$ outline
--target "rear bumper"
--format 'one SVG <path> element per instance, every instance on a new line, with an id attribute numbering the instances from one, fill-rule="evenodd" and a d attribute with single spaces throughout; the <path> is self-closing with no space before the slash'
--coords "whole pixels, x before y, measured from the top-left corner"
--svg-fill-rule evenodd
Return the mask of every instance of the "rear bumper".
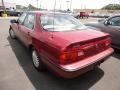
<path id="1" fill-rule="evenodd" d="M 48 62 L 45 60 L 44 61 L 45 64 L 55 72 L 62 77 L 67 78 L 73 78 L 78 76 L 86 72 L 91 70 L 96 66 L 100 64 L 106 60 L 113 52 L 114 50 L 111 48 L 108 49 L 100 53 L 95 55 L 83 60 L 70 64 L 66 65 L 62 65 L 58 66 L 52 63 Z"/>

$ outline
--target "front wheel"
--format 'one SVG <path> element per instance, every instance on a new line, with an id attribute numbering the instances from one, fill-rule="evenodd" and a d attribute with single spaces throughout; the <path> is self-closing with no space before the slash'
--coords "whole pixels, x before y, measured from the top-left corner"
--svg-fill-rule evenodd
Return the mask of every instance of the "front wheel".
<path id="1" fill-rule="evenodd" d="M 34 49 L 32 51 L 32 59 L 34 67 L 38 70 L 41 71 L 44 69 L 43 63 L 42 62 L 38 55 L 37 51 Z"/>
<path id="2" fill-rule="evenodd" d="M 11 27 L 9 30 L 9 34 L 12 39 L 16 39 L 16 37 L 15 33 L 12 29 Z"/>

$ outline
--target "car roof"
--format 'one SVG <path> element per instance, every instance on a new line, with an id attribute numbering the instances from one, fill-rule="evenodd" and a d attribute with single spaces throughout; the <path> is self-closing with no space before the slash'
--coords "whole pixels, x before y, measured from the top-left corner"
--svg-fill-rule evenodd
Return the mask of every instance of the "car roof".
<path id="1" fill-rule="evenodd" d="M 120 17 L 120 14 L 116 14 L 118 15 L 113 15 L 108 17 L 107 19 L 106 17 L 104 21 L 108 20 L 115 17 Z"/>
<path id="2" fill-rule="evenodd" d="M 54 14 L 54 11 L 26 11 L 27 13 L 31 12 L 29 13 L 41 14 Z M 65 13 L 55 11 L 55 14 L 63 14 L 67 15 L 69 14 Z"/>

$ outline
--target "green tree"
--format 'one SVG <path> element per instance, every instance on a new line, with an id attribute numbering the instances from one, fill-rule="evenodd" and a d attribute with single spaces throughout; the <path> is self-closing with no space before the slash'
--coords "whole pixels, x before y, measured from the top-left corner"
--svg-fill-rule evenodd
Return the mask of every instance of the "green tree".
<path id="1" fill-rule="evenodd" d="M 120 10 L 120 4 L 110 4 L 105 6 L 101 9 L 104 10 Z"/>
<path id="2" fill-rule="evenodd" d="M 30 10 L 36 10 L 37 8 L 30 4 L 29 4 L 27 8 Z"/>

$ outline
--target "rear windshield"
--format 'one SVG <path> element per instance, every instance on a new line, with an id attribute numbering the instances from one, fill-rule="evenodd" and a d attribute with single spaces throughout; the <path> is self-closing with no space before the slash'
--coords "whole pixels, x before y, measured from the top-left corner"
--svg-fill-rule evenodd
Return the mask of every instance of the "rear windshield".
<path id="1" fill-rule="evenodd" d="M 40 22 L 41 20 L 41 24 L 42 24 L 44 29 L 50 31 L 67 31 L 76 30 L 80 30 L 84 28 L 87 28 L 81 23 L 79 23 L 81 22 L 72 16 L 64 14 L 57 14 L 53 15 L 55 14 L 51 14 L 49 15 L 41 15 Z"/>

